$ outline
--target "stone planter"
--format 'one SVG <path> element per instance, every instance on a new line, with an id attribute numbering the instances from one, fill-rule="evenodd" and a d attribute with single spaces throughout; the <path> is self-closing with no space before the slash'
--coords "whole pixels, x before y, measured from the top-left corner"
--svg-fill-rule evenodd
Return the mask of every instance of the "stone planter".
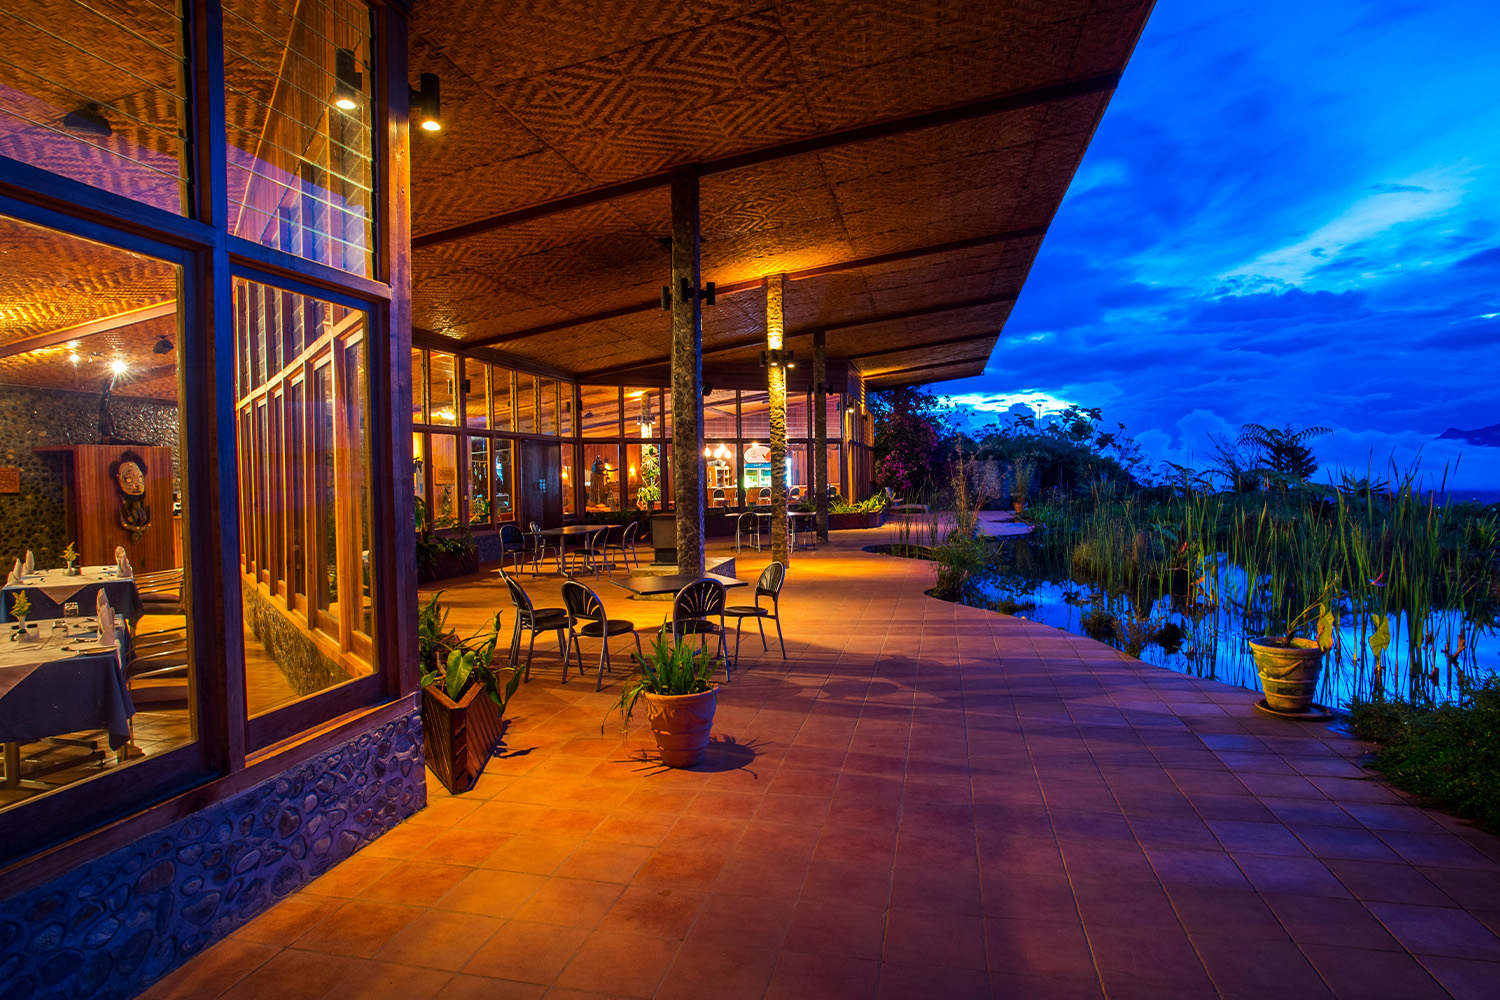
<path id="1" fill-rule="evenodd" d="M 456 704 L 436 685 L 428 685 L 422 689 L 421 715 L 427 765 L 451 793 L 458 794 L 470 790 L 482 773 L 503 733 L 504 723 L 500 708 L 476 682 Z"/>
<path id="2" fill-rule="evenodd" d="M 843 513 L 828 513 L 828 527 L 830 531 L 843 530 L 876 528 L 881 526 L 885 520 L 885 510 L 879 511 Z"/>
<path id="3" fill-rule="evenodd" d="M 648 693 L 643 694 L 648 722 L 655 737 L 662 761 L 666 766 L 678 768 L 692 767 L 702 762 L 705 758 L 715 711 L 718 686 L 714 685 L 709 691 L 687 695 L 659 695 Z"/>
<path id="4" fill-rule="evenodd" d="M 1281 639 L 1260 637 L 1249 639 L 1250 647 L 1260 678 L 1267 706 L 1276 712 L 1289 713 L 1313 712 L 1314 700 L 1321 672 L 1323 653 L 1315 640 L 1293 638 L 1291 647 L 1284 646 Z"/>

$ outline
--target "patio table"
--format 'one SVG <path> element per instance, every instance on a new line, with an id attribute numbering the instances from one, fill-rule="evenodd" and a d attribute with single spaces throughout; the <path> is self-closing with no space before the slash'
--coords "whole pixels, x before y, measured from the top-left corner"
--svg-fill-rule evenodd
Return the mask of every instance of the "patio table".
<path id="1" fill-rule="evenodd" d="M 704 578 L 718 581 L 727 589 L 746 586 L 746 581 L 715 574 L 706 574 L 699 576 L 683 574 L 651 575 L 635 576 L 609 581 L 617 586 L 639 596 L 648 596 L 676 594 L 692 583 Z"/>
<path id="2" fill-rule="evenodd" d="M 546 537 L 559 539 L 558 558 L 558 572 L 572 579 L 572 574 L 566 571 L 567 540 L 572 537 L 581 536 L 589 536 L 597 532 L 610 530 L 610 525 L 567 525 L 525 533 L 534 537 Z"/>

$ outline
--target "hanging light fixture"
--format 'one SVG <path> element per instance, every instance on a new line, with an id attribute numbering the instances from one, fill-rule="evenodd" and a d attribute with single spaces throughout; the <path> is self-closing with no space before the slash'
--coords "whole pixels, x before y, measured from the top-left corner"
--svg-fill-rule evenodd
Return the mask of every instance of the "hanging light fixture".
<path id="1" fill-rule="evenodd" d="M 423 130 L 434 132 L 441 130 L 440 83 L 437 74 L 425 73 L 420 75 L 420 89 L 410 91 L 410 99 L 412 119 L 418 123 Z"/>
<path id="2" fill-rule="evenodd" d="M 66 114 L 62 120 L 63 127 L 73 132 L 107 139 L 113 134 L 112 125 L 104 115 L 102 105 L 95 103 L 89 103 Z"/>
<path id="3" fill-rule="evenodd" d="M 363 90 L 363 82 L 362 73 L 358 70 L 356 56 L 352 50 L 340 48 L 335 50 L 335 72 L 334 105 L 344 111 L 353 111 L 358 107 L 357 98 Z"/>
<path id="4" fill-rule="evenodd" d="M 154 354 L 160 355 L 172 353 L 175 349 L 174 345 L 170 339 L 165 335 L 160 335 L 152 349 Z"/>

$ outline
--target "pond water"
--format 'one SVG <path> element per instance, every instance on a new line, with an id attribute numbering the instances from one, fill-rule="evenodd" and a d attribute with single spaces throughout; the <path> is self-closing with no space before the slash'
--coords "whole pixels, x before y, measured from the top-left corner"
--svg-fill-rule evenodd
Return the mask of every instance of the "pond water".
<path id="1" fill-rule="evenodd" d="M 1241 606 L 1250 582 L 1241 568 L 1221 563 L 1210 587 L 1180 587 L 1181 593 L 1134 594 L 1113 592 L 1036 568 L 1021 572 L 1013 567 L 1038 561 L 1024 558 L 1027 541 L 1015 538 L 1003 544 L 1023 551 L 995 561 L 1008 566 L 972 579 L 964 603 L 997 610 L 1101 641 L 1150 663 L 1189 675 L 1261 690 L 1247 638 L 1264 634 L 1264 626 L 1248 627 Z M 1377 655 L 1370 642 L 1375 630 L 1370 616 L 1343 606 L 1334 649 L 1327 655 L 1316 702 L 1340 710 L 1356 697 L 1370 699 L 1378 694 L 1409 700 L 1449 701 L 1459 696 L 1461 675 L 1473 681 L 1500 671 L 1500 632 L 1468 622 L 1457 612 L 1435 612 L 1428 620 L 1430 642 L 1410 650 L 1410 622 L 1394 614 L 1388 622 L 1389 644 Z M 1209 591 L 1218 595 L 1216 604 L 1204 598 Z"/>

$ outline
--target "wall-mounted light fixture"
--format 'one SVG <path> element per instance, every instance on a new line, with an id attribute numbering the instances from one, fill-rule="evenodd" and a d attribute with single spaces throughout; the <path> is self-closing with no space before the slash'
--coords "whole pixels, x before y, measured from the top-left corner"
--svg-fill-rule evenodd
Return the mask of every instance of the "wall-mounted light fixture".
<path id="1" fill-rule="evenodd" d="M 440 83 L 437 74 L 425 73 L 420 75 L 420 89 L 410 91 L 411 119 L 417 122 L 424 131 L 435 132 L 441 130 Z"/>
<path id="2" fill-rule="evenodd" d="M 358 107 L 357 98 L 363 91 L 363 77 L 357 66 L 357 61 L 354 51 L 338 47 L 335 51 L 335 64 L 334 103 L 336 107 L 344 111 L 353 111 Z"/>
<path id="3" fill-rule="evenodd" d="M 790 369 L 795 367 L 795 352 L 791 350 L 777 349 L 760 351 L 760 367 L 774 368 L 779 367 Z"/>

